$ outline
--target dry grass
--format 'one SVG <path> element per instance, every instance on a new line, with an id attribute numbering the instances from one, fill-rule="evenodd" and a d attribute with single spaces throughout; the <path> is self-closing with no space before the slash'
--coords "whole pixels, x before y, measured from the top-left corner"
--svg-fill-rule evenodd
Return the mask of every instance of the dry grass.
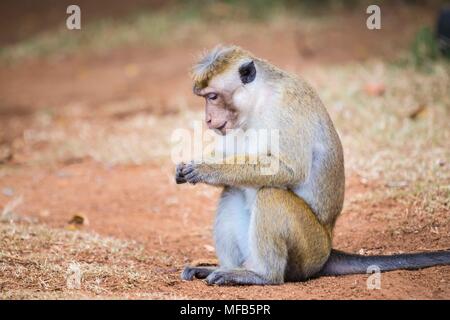
<path id="1" fill-rule="evenodd" d="M 166 157 L 170 152 L 169 140 L 172 120 L 168 117 L 160 118 L 153 115 L 141 115 L 120 121 L 103 121 L 79 119 L 66 123 L 53 124 L 28 130 L 24 140 L 23 150 L 27 153 L 27 162 L 34 163 L 69 162 L 88 157 L 100 162 L 110 165 L 119 164 L 142 164 L 149 161 L 156 161 Z M 40 148 L 40 152 L 29 151 L 34 148 Z"/>
<path id="2" fill-rule="evenodd" d="M 173 280 L 163 272 L 156 272 L 153 266 L 156 261 L 160 266 L 165 264 L 162 256 L 149 256 L 141 244 L 104 237 L 86 232 L 51 229 L 45 226 L 32 224 L 0 223 L 0 299 L 34 299 L 75 298 L 116 298 L 137 297 L 159 299 L 165 299 L 164 295 L 160 293 L 154 283 L 169 283 Z M 74 286 L 73 278 L 79 269 L 81 280 L 80 287 Z"/>

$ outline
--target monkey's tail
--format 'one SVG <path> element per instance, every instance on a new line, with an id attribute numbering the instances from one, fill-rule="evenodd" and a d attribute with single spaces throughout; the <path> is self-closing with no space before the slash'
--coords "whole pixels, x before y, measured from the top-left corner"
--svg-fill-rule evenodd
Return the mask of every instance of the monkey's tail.
<path id="1" fill-rule="evenodd" d="M 336 250 L 332 250 L 328 260 L 317 276 L 332 276 L 352 274 L 358 274 L 372 272 L 377 269 L 382 272 L 403 269 L 408 270 L 412 270 L 441 265 L 450 265 L 450 250 L 427 252 L 389 255 L 380 255 L 366 256 L 355 254 L 351 254 Z M 374 268 L 372 271 L 369 267 Z"/>

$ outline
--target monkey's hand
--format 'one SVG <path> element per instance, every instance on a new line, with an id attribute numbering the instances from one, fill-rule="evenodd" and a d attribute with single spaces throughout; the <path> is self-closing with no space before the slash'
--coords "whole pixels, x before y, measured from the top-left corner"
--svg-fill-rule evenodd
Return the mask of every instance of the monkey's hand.
<path id="1" fill-rule="evenodd" d="M 194 184 L 202 182 L 205 183 L 211 183 L 213 175 L 213 171 L 211 167 L 204 163 L 197 163 L 193 161 L 187 163 L 181 163 L 177 165 L 176 170 L 176 184 L 189 183 Z"/>

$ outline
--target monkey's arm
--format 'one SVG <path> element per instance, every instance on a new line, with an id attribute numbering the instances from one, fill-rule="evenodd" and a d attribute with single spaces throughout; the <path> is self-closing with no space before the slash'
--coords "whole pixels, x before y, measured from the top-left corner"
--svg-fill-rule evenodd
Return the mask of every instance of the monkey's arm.
<path id="1" fill-rule="evenodd" d="M 285 159 L 272 156 L 260 156 L 256 158 L 241 156 L 234 156 L 226 159 L 225 163 L 197 163 L 193 162 L 186 164 L 182 163 L 177 166 L 176 180 L 178 184 L 186 182 L 194 184 L 201 182 L 212 185 L 247 186 L 251 187 L 266 186 L 281 187 L 295 185 L 304 181 L 308 173 L 309 166 L 304 165 L 299 159 L 295 161 L 285 158 Z"/>

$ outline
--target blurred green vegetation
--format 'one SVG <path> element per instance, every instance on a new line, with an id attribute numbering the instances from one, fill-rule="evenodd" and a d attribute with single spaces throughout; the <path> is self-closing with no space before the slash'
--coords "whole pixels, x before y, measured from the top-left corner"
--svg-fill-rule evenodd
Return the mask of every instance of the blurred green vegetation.
<path id="1" fill-rule="evenodd" d="M 429 68 L 431 63 L 435 61 L 439 56 L 439 52 L 436 37 L 433 31 L 429 27 L 423 26 L 417 33 L 415 37 L 411 46 L 411 51 L 412 61 L 416 67 L 421 68 Z"/>
<path id="2" fill-rule="evenodd" d="M 443 63 L 450 62 L 450 56 L 443 54 L 439 49 L 438 40 L 434 31 L 429 26 L 423 26 L 417 31 L 411 44 L 409 53 L 406 58 L 399 62 L 399 66 L 412 65 L 419 71 L 428 73 L 433 71 L 437 61 L 442 61 Z"/>

